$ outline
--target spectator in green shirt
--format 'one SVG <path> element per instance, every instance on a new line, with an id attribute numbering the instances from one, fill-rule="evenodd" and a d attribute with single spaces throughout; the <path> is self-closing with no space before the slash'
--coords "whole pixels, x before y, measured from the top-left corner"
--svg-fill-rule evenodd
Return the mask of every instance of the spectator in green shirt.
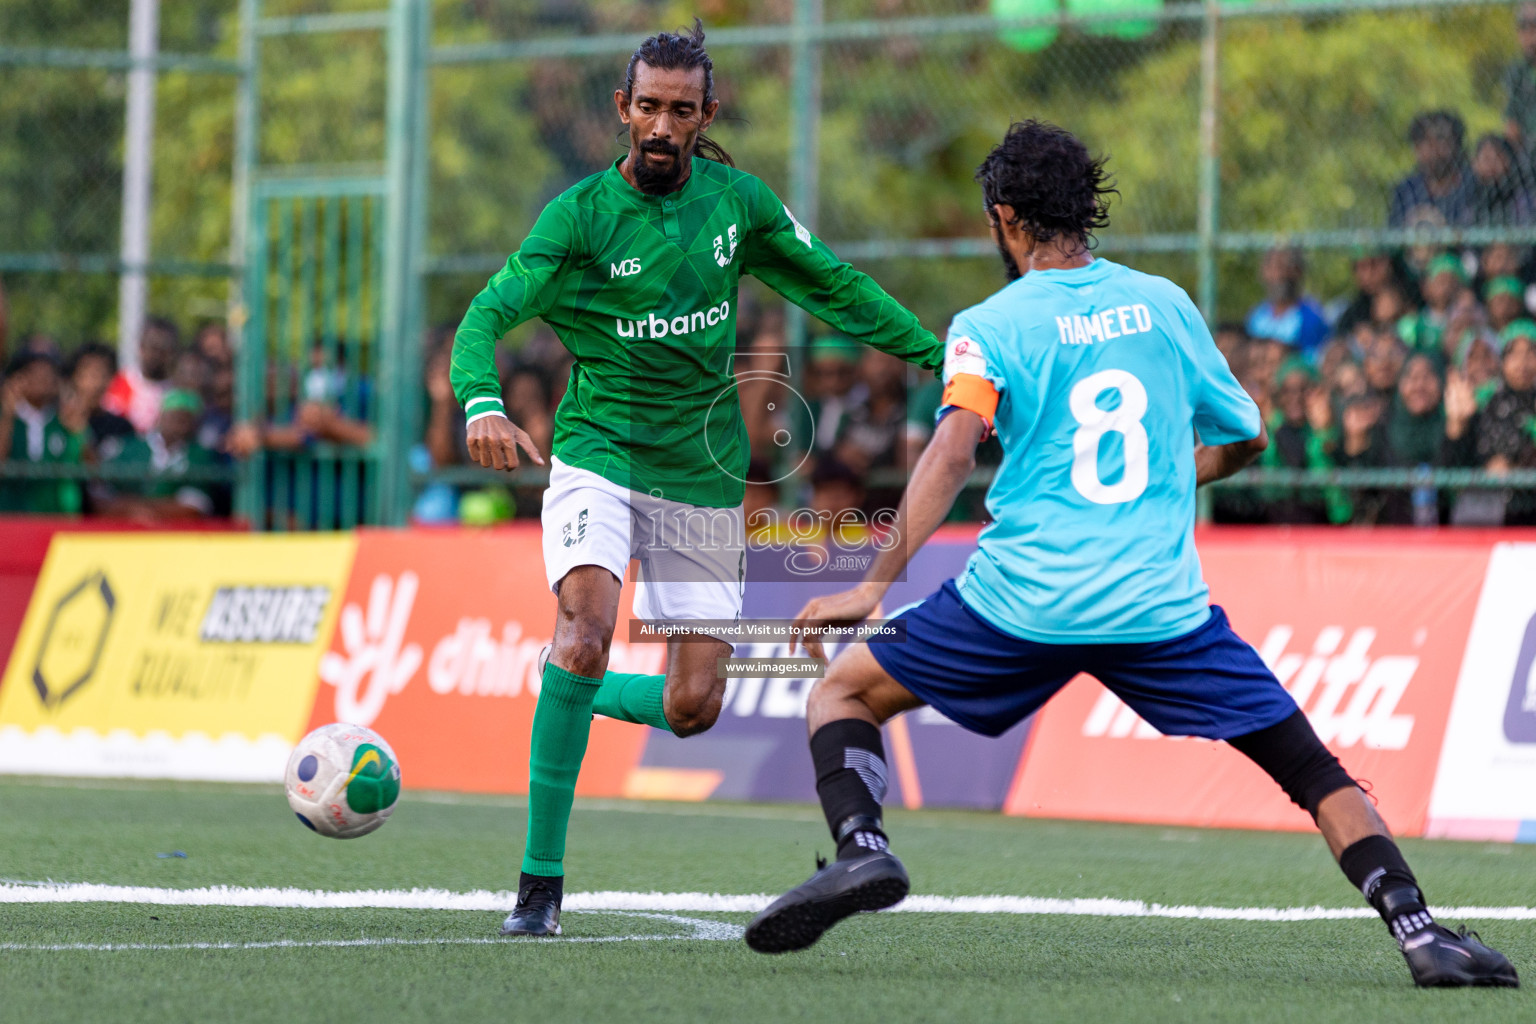
<path id="1" fill-rule="evenodd" d="M 1398 324 L 1399 336 L 1412 352 L 1437 353 L 1441 351 L 1445 330 L 1450 320 L 1451 311 L 1467 284 L 1466 274 L 1459 259 L 1452 254 L 1441 254 L 1430 261 L 1423 278 L 1424 307 L 1417 312 L 1404 317 Z"/>
<path id="2" fill-rule="evenodd" d="M 23 350 L 10 359 L 0 391 L 0 454 L 14 463 L 81 464 L 84 447 L 84 418 L 74 406 L 61 412 L 58 401 L 60 387 L 59 370 L 51 355 L 33 350 Z M 81 486 L 76 480 L 0 479 L 0 512 L 18 512 L 43 515 L 79 515 L 83 504 Z"/>
<path id="3" fill-rule="evenodd" d="M 195 441 L 203 410 L 201 398 L 191 390 L 173 389 L 165 393 L 156 426 L 143 437 L 129 439 L 108 465 L 140 467 L 143 471 L 130 480 L 112 480 L 100 497 L 100 505 L 106 514 L 152 522 L 204 518 L 213 512 L 213 503 L 205 485 L 185 481 L 181 477 L 190 469 L 212 466 L 216 461 L 212 453 Z"/>
<path id="4" fill-rule="evenodd" d="M 1325 469 L 1331 466 L 1339 432 L 1333 425 L 1327 390 L 1321 386 L 1315 370 L 1301 358 L 1291 358 L 1277 371 L 1273 410 L 1267 419 L 1272 442 L 1261 457 L 1261 465 L 1268 468 Z M 1268 521 L 1275 523 L 1326 523 L 1335 515 L 1329 503 L 1339 501 L 1331 489 L 1276 487 L 1261 492 L 1268 506 Z M 1347 511 L 1338 514 L 1340 518 L 1347 518 Z"/>

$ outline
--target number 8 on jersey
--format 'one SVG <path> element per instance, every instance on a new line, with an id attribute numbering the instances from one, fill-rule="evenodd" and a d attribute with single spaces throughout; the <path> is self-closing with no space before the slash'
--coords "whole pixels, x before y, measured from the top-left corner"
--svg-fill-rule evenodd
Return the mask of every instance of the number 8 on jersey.
<path id="1" fill-rule="evenodd" d="M 1070 392 L 1069 408 L 1079 427 L 1073 436 L 1074 458 L 1071 473 L 1072 485 L 1087 499 L 1098 504 L 1119 504 L 1137 499 L 1147 488 L 1149 468 L 1149 438 L 1142 421 L 1148 407 L 1148 395 L 1140 380 L 1125 370 L 1109 369 L 1092 374 L 1076 384 Z M 1124 473 L 1117 483 L 1105 484 L 1099 475 L 1098 456 L 1102 437 L 1111 432 L 1122 434 L 1124 446 Z M 1110 391 L 1118 391 L 1119 404 L 1111 410 L 1098 405 L 1101 396 Z"/>

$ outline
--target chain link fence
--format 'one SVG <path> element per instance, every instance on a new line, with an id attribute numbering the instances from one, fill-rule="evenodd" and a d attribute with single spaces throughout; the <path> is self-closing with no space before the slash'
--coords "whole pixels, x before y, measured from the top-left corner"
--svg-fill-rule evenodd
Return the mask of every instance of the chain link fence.
<path id="1" fill-rule="evenodd" d="M 1387 223 L 1393 187 L 1415 169 L 1407 127 L 1418 112 L 1450 109 L 1464 121 L 1467 143 L 1504 129 L 1504 72 L 1517 58 L 1514 3 L 1227 3 L 1219 6 L 1214 149 L 1201 152 L 1202 41 L 1213 26 L 1202 5 L 1075 4 L 835 0 L 802 30 L 793 3 L 705 3 L 723 110 L 714 135 L 789 200 L 795 178 L 813 183 L 814 208 L 801 215 L 851 258 L 870 265 L 935 321 L 987 293 L 995 279 L 944 256 L 991 256 L 970 172 L 1012 118 L 1055 119 L 1110 156 L 1122 193 L 1101 251 L 1129 255 L 1198 292 L 1201 245 L 1217 255 L 1212 315 L 1237 315 L 1258 298 L 1255 253 L 1289 239 L 1318 254 L 1312 283 L 1319 294 L 1343 293 L 1355 247 L 1402 240 Z M 485 272 L 500 264 L 549 197 L 623 153 L 611 93 L 640 34 L 686 20 L 693 6 L 671 3 L 436 2 L 426 75 L 430 100 L 429 258 L 432 321 L 454 317 Z M 110 335 L 120 213 L 128 0 L 44 4 L 0 1 L 0 258 L 16 326 L 77 338 Z M 189 0 L 163 6 L 158 60 L 153 249 L 157 307 L 176 317 L 223 314 L 224 296 L 217 287 L 177 285 L 178 276 L 228 274 L 239 23 L 237 0 Z M 384 148 L 387 57 L 380 32 L 288 36 L 262 49 L 260 163 L 268 167 L 378 163 Z M 816 98 L 810 146 L 795 146 L 796 31 L 810 35 Z M 267 0 L 267 19 L 373 10 L 376 4 Z M 1210 240 L 1200 240 L 1201 201 L 1214 202 Z M 1529 224 L 1477 236 L 1533 240 Z M 1214 188 L 1202 190 L 1201 159 L 1215 158 Z M 1431 217 L 1412 223 L 1442 240 Z"/>
<path id="2" fill-rule="evenodd" d="M 1401 250 L 1414 267 L 1447 248 L 1476 274 L 1485 246 L 1507 242 L 1527 267 L 1536 232 L 1527 207 L 1497 206 L 1499 176 L 1477 177 L 1480 140 L 1506 132 L 1509 72 L 1521 59 L 1513 2 L 1386 0 L 1167 2 L 1149 0 L 646 0 L 178 0 L 160 8 L 149 308 L 188 328 L 224 316 L 246 253 L 241 243 L 252 180 L 376 175 L 423 225 L 410 260 L 409 332 L 417 339 L 454 322 L 556 193 L 621 156 L 626 144 L 612 101 L 629 53 L 645 34 L 704 18 L 722 111 L 711 134 L 846 258 L 868 271 L 935 329 L 1002 283 L 971 173 L 1011 120 L 1034 116 L 1062 123 L 1109 157 L 1121 192 L 1099 252 L 1176 280 L 1198 298 L 1212 322 L 1239 318 L 1263 297 L 1258 257 L 1275 244 L 1297 244 L 1308 254 L 1306 289 L 1324 300 L 1350 296 L 1354 257 L 1373 246 Z M 0 0 L 0 270 L 9 300 L 12 349 L 28 334 L 55 336 L 64 346 L 115 334 L 129 0 Z M 1423 160 L 1408 137 L 1416 115 L 1449 111 L 1461 127 L 1463 197 L 1419 196 L 1412 181 Z M 420 181 L 389 162 L 394 95 L 416 96 Z M 528 324 L 507 340 L 508 355 L 548 342 Z M 381 32 L 400 13 L 419 39 Z M 408 398 L 412 424 L 426 419 L 426 395 Z M 748 306 L 773 308 L 774 297 L 749 288 Z M 817 329 L 790 313 L 790 334 Z M 1505 176 L 1529 171 L 1523 149 Z M 251 152 L 241 156 L 242 123 L 250 129 Z"/>
<path id="3" fill-rule="evenodd" d="M 1462 118 L 1466 145 L 1505 128 L 1502 76 L 1517 57 L 1514 4 L 1322 3 L 1137 4 L 1134 0 L 1058 3 L 838 0 L 822 4 L 786 3 L 706 5 L 723 113 L 715 133 L 739 161 L 794 202 L 795 181 L 812 183 L 813 207 L 797 214 L 934 322 L 987 295 L 998 279 L 945 256 L 991 256 L 971 172 L 1011 120 L 1035 116 L 1064 124 L 1110 158 L 1122 193 L 1100 251 L 1129 258 L 1213 299 L 1211 318 L 1237 316 L 1260 298 L 1256 256 L 1270 245 L 1288 241 L 1316 253 L 1310 284 L 1327 298 L 1348 290 L 1350 256 L 1364 245 L 1401 243 L 1406 228 L 1444 244 L 1467 238 L 1533 240 L 1530 224 L 1483 222 L 1478 236 L 1427 216 L 1406 224 L 1388 222 L 1393 190 L 1416 169 L 1407 130 L 1418 113 L 1448 109 Z M 439 20 L 432 60 L 434 164 L 430 193 L 435 319 L 454 316 L 474 284 L 446 278 L 494 269 L 550 196 L 621 155 L 624 144 L 610 94 L 639 35 L 683 21 L 692 10 L 676 4 L 534 4 L 473 18 L 461 4 Z M 807 71 L 816 77 L 810 144 L 795 144 L 796 83 Z M 504 168 L 503 153 L 518 169 L 477 173 L 477 156 Z M 1209 75 L 1202 69 L 1202 48 L 1214 33 L 1215 62 Z M 795 38 L 809 39 L 810 59 L 797 64 Z M 1215 130 L 1202 139 L 1202 107 L 1210 105 Z M 465 217 L 481 196 L 494 213 Z M 1203 160 L 1216 172 L 1202 182 Z"/>
<path id="4" fill-rule="evenodd" d="M 115 338 L 122 206 L 126 79 L 135 62 L 128 48 L 129 0 L 58 0 L 48 3 L 9 1 L 0 3 L 0 198 L 0 261 L 14 335 L 46 335 L 68 348 L 87 340 Z M 160 13 L 158 57 L 154 59 L 159 130 L 155 133 L 150 275 L 152 307 L 193 319 L 222 319 L 226 311 L 230 236 L 231 136 L 238 74 L 236 0 L 187 0 L 164 6 Z"/>

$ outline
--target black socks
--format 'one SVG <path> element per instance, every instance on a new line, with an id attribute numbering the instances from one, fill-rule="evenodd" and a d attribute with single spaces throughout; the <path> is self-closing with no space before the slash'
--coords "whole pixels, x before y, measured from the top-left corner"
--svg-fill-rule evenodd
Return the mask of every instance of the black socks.
<path id="1" fill-rule="evenodd" d="M 1374 835 L 1353 843 L 1340 854 L 1339 865 L 1351 883 L 1357 887 L 1382 917 L 1401 946 L 1417 933 L 1434 923 L 1415 878 L 1394 841 L 1387 836 Z"/>
<path id="2" fill-rule="evenodd" d="M 519 886 L 519 903 L 521 904 L 528 893 L 534 886 L 541 886 L 552 894 L 556 903 L 560 903 L 563 897 L 563 876 L 544 876 L 532 874 L 525 871 L 520 873 Z"/>
<path id="3" fill-rule="evenodd" d="M 841 860 L 889 849 L 881 820 L 881 805 L 888 786 L 881 733 L 875 725 L 856 719 L 844 719 L 825 724 L 811 737 L 810 746 L 817 777 L 817 788 L 829 828 L 838 845 L 837 858 Z"/>

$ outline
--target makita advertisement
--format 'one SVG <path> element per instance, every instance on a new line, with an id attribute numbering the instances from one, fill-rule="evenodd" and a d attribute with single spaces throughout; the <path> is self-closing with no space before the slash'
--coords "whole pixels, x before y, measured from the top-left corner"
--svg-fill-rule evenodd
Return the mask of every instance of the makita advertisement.
<path id="1" fill-rule="evenodd" d="M 1488 563 L 1487 547 L 1417 545 L 1392 547 L 1348 534 L 1305 533 L 1300 537 L 1220 532 L 1204 537 L 1199 550 L 1214 602 L 1225 607 L 1237 632 L 1255 646 L 1350 773 L 1368 784 L 1384 818 L 1396 833 L 1422 834 L 1458 672 Z M 1309 816 L 1291 804 L 1270 778 L 1225 743 L 1162 737 L 1095 682 L 1084 678 L 1071 685 L 1038 715 L 1027 761 L 1005 810 L 1023 815 L 1253 828 L 1311 829 Z"/>
<path id="2" fill-rule="evenodd" d="M 1286 686 L 1349 771 L 1367 784 L 1389 824 L 1400 834 L 1536 842 L 1536 587 L 1536 544 L 1513 532 L 1215 529 L 1197 535 L 1211 594 Z M 175 620 L 202 647 L 268 659 L 312 643 L 304 687 L 308 727 L 341 720 L 371 726 L 391 739 L 413 788 L 521 794 L 526 790 L 529 729 L 540 686 L 539 658 L 552 633 L 556 603 L 544 583 L 538 526 L 520 524 L 490 531 L 364 530 L 339 542 L 346 556 L 315 581 L 270 559 L 267 572 L 186 581 L 210 595 Z M 892 806 L 993 808 L 1020 815 L 1208 826 L 1305 829 L 1312 825 L 1262 773 L 1224 743 L 1163 737 L 1094 680 L 1080 676 L 1032 719 L 997 740 L 978 737 L 926 709 L 898 718 L 885 728 Z M 814 800 L 814 780 L 806 745 L 805 706 L 816 679 L 767 676 L 729 679 L 717 726 L 688 739 L 602 718 L 596 718 L 578 792 L 586 795 L 683 800 Z M 780 549 L 749 551 L 744 619 L 782 623 L 811 597 L 848 585 L 822 577 L 785 580 Z M 918 555 L 878 615 L 922 599 L 962 568 L 975 543 L 975 529 L 946 527 Z M 27 738 L 65 736 L 60 710 L 45 704 L 24 724 L 0 714 L 0 771 L 50 773 L 63 761 Z M 67 589 L 38 585 L 28 619 L 36 625 L 0 690 L 0 712 L 35 705 L 36 649 Z M 663 672 L 667 643 L 635 642 L 627 584 L 609 664 L 621 672 Z M 142 544 L 158 565 L 228 566 L 200 549 L 217 541 L 185 534 L 113 538 L 118 545 Z M 126 743 L 168 728 L 129 714 L 141 701 L 95 707 L 90 727 Z M 764 661 L 788 654 L 785 642 L 738 643 L 737 657 Z M 277 766 L 297 731 L 263 737 Z M 165 774 L 193 778 L 178 761 Z M 73 714 L 87 701 L 56 702 Z M 147 760 L 128 774 L 154 773 Z"/>

